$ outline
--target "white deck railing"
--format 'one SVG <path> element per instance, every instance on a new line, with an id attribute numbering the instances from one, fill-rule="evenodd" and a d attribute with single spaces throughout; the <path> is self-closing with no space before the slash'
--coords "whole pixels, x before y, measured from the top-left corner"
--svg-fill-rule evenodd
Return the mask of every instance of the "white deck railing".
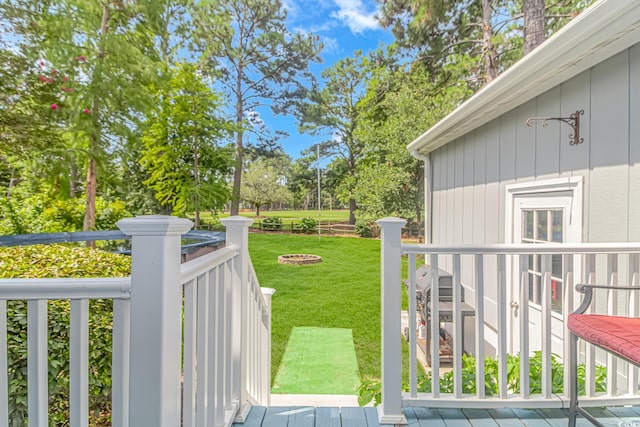
<path id="1" fill-rule="evenodd" d="M 574 286 L 579 283 L 597 283 L 615 285 L 640 285 L 640 243 L 584 244 L 448 245 L 401 244 L 401 229 L 405 221 L 393 217 L 378 221 L 382 231 L 382 333 L 383 349 L 382 382 L 382 403 L 379 408 L 381 423 L 397 423 L 403 421 L 401 406 L 455 407 L 459 408 L 540 407 L 563 407 L 567 405 L 569 385 L 569 363 L 563 363 L 563 391 L 554 390 L 551 360 L 568 361 L 569 341 L 564 322 L 580 301 Z M 453 343 L 453 354 L 447 367 L 453 371 L 453 390 L 449 393 L 440 392 L 441 375 L 432 375 L 430 392 L 419 392 L 418 387 L 417 339 L 416 321 L 409 321 L 410 379 L 408 392 L 401 392 L 401 351 L 397 339 L 401 326 L 401 277 L 408 278 L 408 318 L 416 319 L 416 288 L 415 265 L 423 259 L 434 271 L 429 308 L 432 319 L 439 319 L 437 272 L 439 268 L 452 274 L 453 295 L 452 319 L 449 328 Z M 583 344 L 580 357 L 585 366 L 585 398 L 580 398 L 583 405 L 600 406 L 638 402 L 638 369 Z M 474 342 L 472 348 L 464 348 L 480 361 L 488 357 L 497 359 L 497 394 L 487 396 L 484 386 L 476 387 L 475 394 L 463 393 L 463 329 L 465 325 Z M 597 293 L 597 310 L 603 314 L 639 316 L 638 293 L 629 294 L 625 292 Z M 530 394 L 529 371 L 534 350 L 541 353 L 540 393 Z M 539 301 L 530 303 L 530 260 L 539 256 Z M 519 391 L 515 392 L 509 382 L 507 354 L 520 354 Z M 440 372 L 439 339 L 426 343 L 431 359 L 431 372 Z M 596 392 L 596 365 L 606 366 L 606 392 Z M 473 307 L 474 312 L 472 326 L 461 315 L 463 291 L 465 296 L 464 303 Z M 484 363 L 476 363 L 475 384 L 485 385 Z M 430 336 L 439 337 L 440 322 L 429 322 Z M 408 271 L 402 271 L 402 257 L 408 259 Z M 560 297 L 563 304 L 554 306 L 552 300 Z"/>
<path id="2" fill-rule="evenodd" d="M 28 421 L 30 426 L 45 427 L 49 425 L 49 371 L 47 307 L 50 300 L 69 300 L 70 304 L 69 420 L 72 427 L 89 425 L 89 300 L 104 299 L 113 301 L 111 392 L 113 426 L 229 426 L 234 419 L 243 420 L 252 404 L 270 404 L 270 300 L 273 290 L 260 288 L 250 261 L 247 248 L 249 219 L 236 217 L 223 220 L 227 230 L 227 247 L 180 265 L 180 236 L 192 226 L 190 221 L 169 217 L 151 216 L 122 220 L 118 226 L 133 239 L 132 277 L 107 279 L 0 279 L 0 425 L 9 425 L 9 402 L 11 398 L 7 373 L 7 301 L 27 300 L 27 359 Z"/>

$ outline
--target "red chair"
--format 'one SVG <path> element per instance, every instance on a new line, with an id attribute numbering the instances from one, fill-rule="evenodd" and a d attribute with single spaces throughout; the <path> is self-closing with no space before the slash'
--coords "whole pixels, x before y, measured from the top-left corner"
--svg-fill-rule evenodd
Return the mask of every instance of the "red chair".
<path id="1" fill-rule="evenodd" d="M 570 351 L 571 381 L 569 419 L 569 427 L 575 427 L 577 415 L 580 414 L 596 426 L 603 427 L 605 426 L 578 405 L 578 384 L 577 371 L 578 359 L 577 348 L 578 337 L 635 365 L 640 367 L 640 318 L 592 314 L 585 313 L 592 301 L 593 289 L 622 290 L 640 290 L 639 286 L 630 287 L 580 284 L 576 286 L 577 291 L 583 293 L 584 297 L 580 306 L 568 316 L 567 326 L 570 332 Z"/>

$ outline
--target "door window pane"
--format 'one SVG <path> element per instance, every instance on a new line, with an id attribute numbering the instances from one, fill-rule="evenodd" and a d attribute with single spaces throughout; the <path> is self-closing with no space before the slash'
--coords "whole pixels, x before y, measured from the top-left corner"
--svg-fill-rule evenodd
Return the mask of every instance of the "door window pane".
<path id="1" fill-rule="evenodd" d="M 551 255 L 551 265 L 548 265 L 549 259 L 543 264 L 543 255 L 533 255 L 528 257 L 529 287 L 529 300 L 535 304 L 541 304 L 542 298 L 542 286 L 546 286 L 542 278 L 545 272 L 550 272 L 552 277 L 549 285 L 552 303 L 552 311 L 561 314 L 563 309 L 563 267 L 561 254 Z M 536 210 L 522 210 L 523 230 L 522 243 L 561 243 L 564 237 L 563 228 L 563 210 L 538 209 Z"/>
<path id="2" fill-rule="evenodd" d="M 524 232 L 523 234 L 525 239 L 533 239 L 534 237 L 533 233 L 534 227 L 534 214 L 532 210 L 523 211 L 523 218 Z"/>
<path id="3" fill-rule="evenodd" d="M 537 232 L 536 239 L 540 241 L 548 241 L 548 211 L 536 211 L 537 228 Z"/>
<path id="4" fill-rule="evenodd" d="M 552 219 L 552 241 L 554 242 L 563 243 L 563 213 L 561 210 L 551 211 Z"/>

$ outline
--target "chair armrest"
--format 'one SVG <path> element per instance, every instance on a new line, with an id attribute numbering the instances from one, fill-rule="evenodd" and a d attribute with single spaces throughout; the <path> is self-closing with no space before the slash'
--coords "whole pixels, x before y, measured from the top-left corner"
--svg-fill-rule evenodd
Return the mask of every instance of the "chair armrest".
<path id="1" fill-rule="evenodd" d="M 617 290 L 626 290 L 631 291 L 636 290 L 640 290 L 640 286 L 615 286 L 607 285 L 585 284 L 577 284 L 575 287 L 578 292 L 579 292 L 585 295 L 580 305 L 573 313 L 579 314 L 583 314 L 591 303 L 594 289 Z"/>

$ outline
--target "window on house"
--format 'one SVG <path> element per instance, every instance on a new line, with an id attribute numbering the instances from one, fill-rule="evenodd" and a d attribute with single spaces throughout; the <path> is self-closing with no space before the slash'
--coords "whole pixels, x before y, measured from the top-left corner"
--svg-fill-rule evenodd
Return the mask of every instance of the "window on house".
<path id="1" fill-rule="evenodd" d="M 533 244 L 548 243 L 561 243 L 563 239 L 563 209 L 521 209 L 522 221 L 521 242 Z M 549 257 L 541 255 L 531 255 L 529 259 L 528 271 L 529 277 L 529 299 L 532 303 L 540 305 L 542 297 L 543 271 L 550 271 L 543 263 L 549 261 Z M 562 255 L 551 255 L 550 259 L 551 265 L 551 289 L 552 311 L 562 315 L 563 300 Z"/>

